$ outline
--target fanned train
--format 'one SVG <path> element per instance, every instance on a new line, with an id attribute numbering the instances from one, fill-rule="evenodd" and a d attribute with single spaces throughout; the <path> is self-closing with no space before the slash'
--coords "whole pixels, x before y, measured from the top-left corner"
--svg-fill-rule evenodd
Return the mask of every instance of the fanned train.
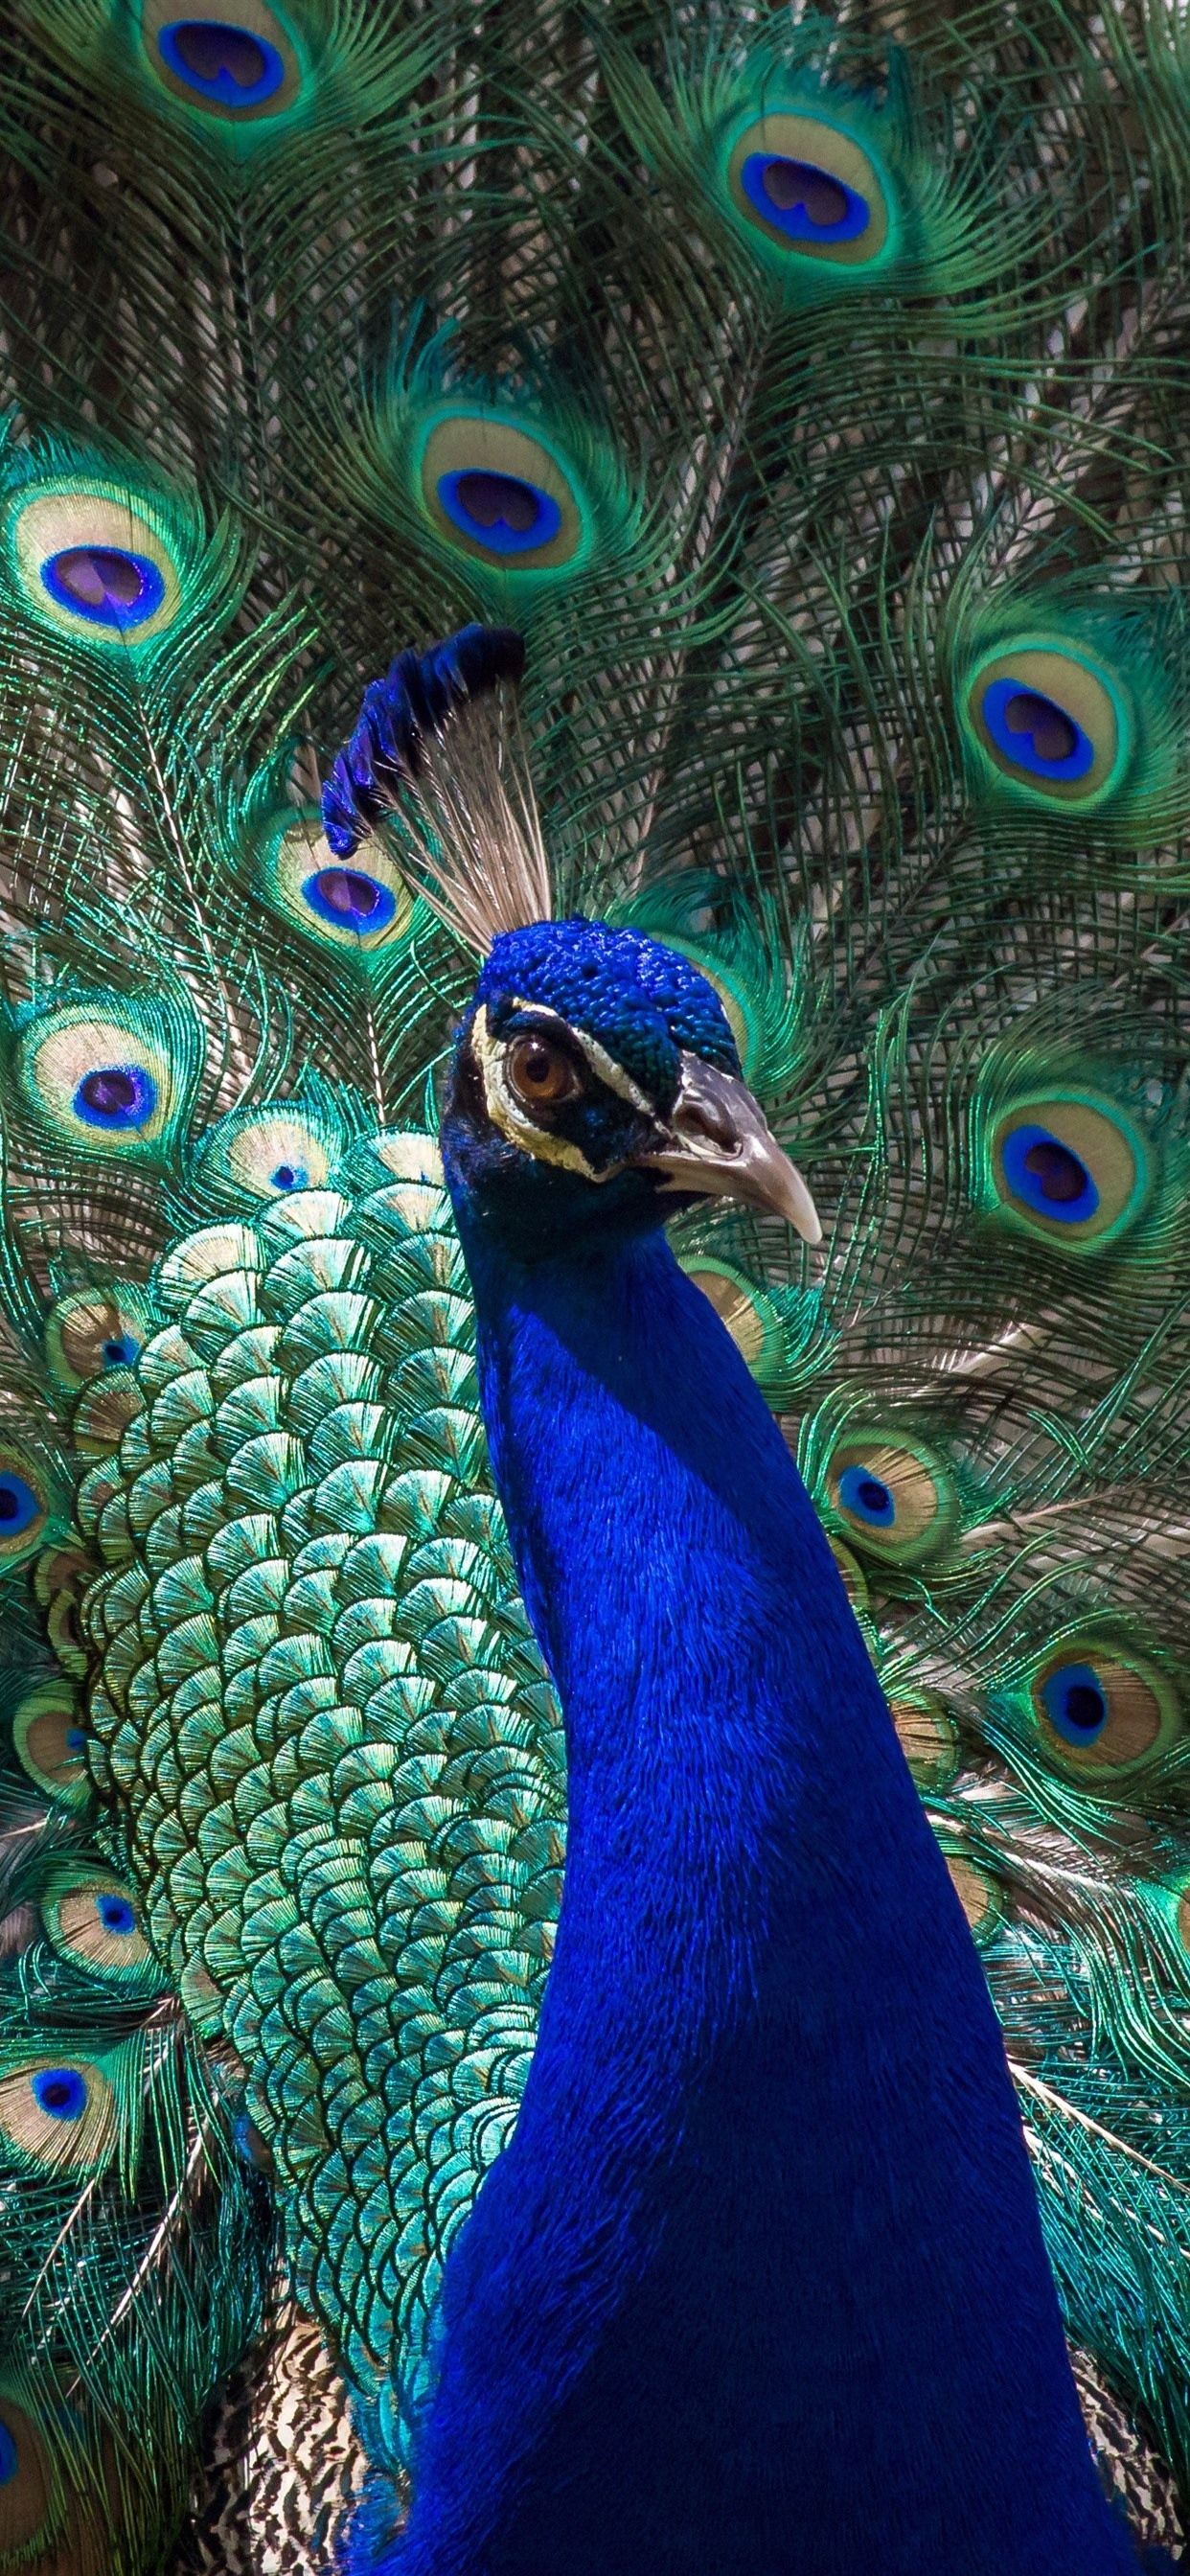
<path id="1" fill-rule="evenodd" d="M 778 1421 L 817 1511 L 998 2009 L 1086 2427 L 1122 2532 L 1181 2565 L 1190 2500 L 1190 1784 L 1187 894 L 1190 656 L 1185 578 L 1190 45 L 1174 0 L 781 8 L 729 0 L 191 0 L 13 0 L 0 35 L 0 111 L 9 247 L 0 293 L 8 414 L 1 460 L 0 1587 L 0 2576 L 293 2576 L 393 2564 L 441 2369 L 443 2266 L 517 2127 L 555 1944 L 568 1842 L 567 1756 L 545 1605 L 525 1597 L 485 1434 L 472 1288 L 437 1132 L 487 930 L 481 876 L 514 828 L 554 907 L 679 961 L 647 991 L 675 1043 L 729 1057 L 818 1207 L 821 1249 L 770 1204 L 683 1197 L 670 1238 Z M 845 1908 L 885 1865 L 858 1791 L 829 1899 Z M 844 1813 L 854 1751 L 844 1693 L 827 1762 Z M 604 1032 L 621 1102 L 654 1095 Z M 482 888 L 442 900 L 452 849 Z"/>

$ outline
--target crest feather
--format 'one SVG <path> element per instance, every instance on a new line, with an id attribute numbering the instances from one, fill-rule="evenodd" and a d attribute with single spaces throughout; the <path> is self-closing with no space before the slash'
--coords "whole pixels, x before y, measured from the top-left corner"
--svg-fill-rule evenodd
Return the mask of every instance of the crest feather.
<path id="1" fill-rule="evenodd" d="M 554 917 L 550 873 L 523 742 L 510 698 L 523 669 L 524 641 L 514 630 L 472 625 L 421 655 L 406 651 L 365 694 L 358 723 L 323 792 L 324 827 L 330 850 L 345 863 L 383 815 L 395 814 L 412 855 L 424 899 L 463 945 L 484 956 L 500 934 Z"/>

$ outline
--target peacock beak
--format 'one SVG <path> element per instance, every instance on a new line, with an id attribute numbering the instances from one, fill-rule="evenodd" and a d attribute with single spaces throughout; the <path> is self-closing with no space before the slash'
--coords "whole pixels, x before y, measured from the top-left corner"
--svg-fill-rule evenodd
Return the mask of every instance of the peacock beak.
<path id="1" fill-rule="evenodd" d="M 822 1230 L 808 1186 L 772 1133 L 755 1099 L 741 1079 L 724 1073 L 690 1053 L 682 1053 L 680 1089 L 661 1142 L 636 1158 L 641 1167 L 666 1174 L 663 1187 L 692 1194 L 729 1197 L 783 1217 L 811 1246 L 821 1242 Z"/>

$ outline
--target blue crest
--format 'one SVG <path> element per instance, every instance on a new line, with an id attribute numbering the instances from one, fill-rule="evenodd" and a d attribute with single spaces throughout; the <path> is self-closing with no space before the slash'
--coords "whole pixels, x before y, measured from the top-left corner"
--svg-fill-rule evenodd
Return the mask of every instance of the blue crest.
<path id="1" fill-rule="evenodd" d="M 740 1074 L 738 1052 L 723 1006 L 710 983 L 687 958 L 642 934 L 580 916 L 563 922 L 535 924 L 496 939 L 479 979 L 476 998 L 484 1003 L 511 996 L 555 1010 L 568 1024 L 595 1038 L 659 1108 L 670 1106 L 678 1090 L 680 1053 L 687 1051 L 733 1075 Z"/>

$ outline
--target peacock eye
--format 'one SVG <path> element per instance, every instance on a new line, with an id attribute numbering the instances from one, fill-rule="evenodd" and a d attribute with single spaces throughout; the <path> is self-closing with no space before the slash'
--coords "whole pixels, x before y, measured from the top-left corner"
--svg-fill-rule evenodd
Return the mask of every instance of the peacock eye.
<path id="1" fill-rule="evenodd" d="M 507 1066 L 510 1082 L 522 1101 L 531 1106 L 555 1106 L 578 1097 L 582 1087 L 572 1059 L 562 1048 L 535 1032 L 518 1039 L 510 1049 Z"/>

